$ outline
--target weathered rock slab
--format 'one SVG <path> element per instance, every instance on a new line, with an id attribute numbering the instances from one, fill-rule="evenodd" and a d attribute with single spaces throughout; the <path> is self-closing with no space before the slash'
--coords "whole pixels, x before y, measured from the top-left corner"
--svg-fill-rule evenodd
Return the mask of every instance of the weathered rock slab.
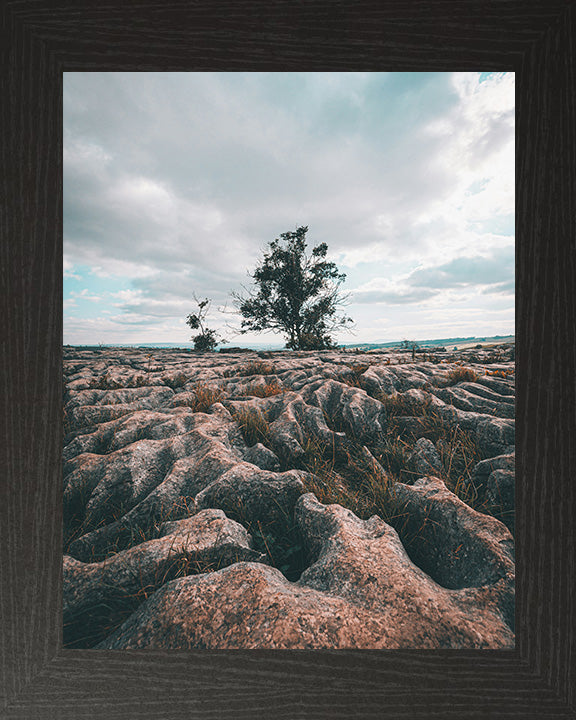
<path id="1" fill-rule="evenodd" d="M 297 583 L 290 583 L 275 569 L 252 563 L 238 563 L 219 572 L 172 581 L 156 593 L 121 627 L 97 647 L 107 649 L 172 648 L 249 648 L 296 649 L 353 648 L 513 648 L 513 634 L 503 618 L 499 587 L 460 591 L 443 589 L 410 561 L 396 532 L 377 517 L 363 522 L 341 506 L 322 506 L 310 493 L 299 498 L 297 518 L 315 561 Z"/>
<path id="2" fill-rule="evenodd" d="M 391 353 L 347 353 L 343 351 L 217 354 L 135 349 L 65 349 L 64 435 L 64 595 L 65 641 L 68 647 L 137 648 L 454 648 L 510 648 L 514 646 L 514 377 L 510 351 L 415 358 Z"/>

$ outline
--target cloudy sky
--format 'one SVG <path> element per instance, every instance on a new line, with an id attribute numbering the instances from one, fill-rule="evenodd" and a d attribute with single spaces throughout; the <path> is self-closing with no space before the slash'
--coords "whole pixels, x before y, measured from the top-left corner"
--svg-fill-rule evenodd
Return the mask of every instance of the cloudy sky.
<path id="1" fill-rule="evenodd" d="M 64 73 L 64 342 L 69 344 L 187 342 L 192 334 L 184 320 L 195 308 L 194 295 L 213 299 L 208 325 L 215 328 L 238 325 L 231 311 L 230 293 L 250 284 L 248 272 L 254 269 L 268 243 L 282 233 L 307 224 L 309 248 L 326 241 L 330 257 L 348 277 L 341 289 L 350 294 L 347 312 L 355 321 L 355 333 L 336 336 L 340 343 L 512 334 L 514 330 L 514 73 L 110 73 Z M 241 335 L 225 332 L 232 344 L 284 343 L 280 335 Z"/>

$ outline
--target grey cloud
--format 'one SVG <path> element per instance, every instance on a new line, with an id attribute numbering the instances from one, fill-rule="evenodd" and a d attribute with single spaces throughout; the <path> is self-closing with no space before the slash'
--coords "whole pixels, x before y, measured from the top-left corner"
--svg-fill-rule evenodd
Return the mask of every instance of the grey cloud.
<path id="1" fill-rule="evenodd" d="M 352 303 L 369 304 L 381 303 L 397 305 L 418 303 L 430 299 L 439 293 L 437 291 L 421 289 L 403 290 L 394 291 L 386 290 L 360 290 L 351 292 Z"/>
<path id="2" fill-rule="evenodd" d="M 218 249 L 220 266 L 227 266 L 227 241 L 234 230 L 242 257 L 295 224 L 323 226 L 333 248 L 349 247 L 352 232 L 357 247 L 375 241 L 374 233 L 360 228 L 370 208 L 404 217 L 413 209 L 421 210 L 443 188 L 447 189 L 455 180 L 428 161 L 438 150 L 441 139 L 418 137 L 417 124 L 447 110 L 448 75 L 423 72 L 398 82 L 393 75 L 367 73 L 355 96 L 350 93 L 350 78 L 324 86 L 320 94 L 315 74 L 171 73 L 65 74 L 65 143 L 84 142 L 101 148 L 111 160 L 96 173 L 89 157 L 65 165 L 65 246 L 81 258 L 83 247 L 113 258 L 127 252 L 158 268 L 187 262 L 208 263 Z M 176 226 L 171 237 L 148 213 L 133 214 L 129 208 L 111 204 L 108 195 L 113 185 L 142 175 L 168 188 L 177 203 L 202 202 L 222 213 L 222 227 L 211 232 L 197 227 Z M 415 134 L 398 135 L 395 122 L 414 128 Z M 333 134 L 338 125 L 346 136 L 346 143 Z M 170 258 L 164 250 L 168 242 L 173 246 Z M 238 257 L 230 265 L 238 268 Z"/>
<path id="3" fill-rule="evenodd" d="M 513 249 L 495 251 L 491 257 L 460 257 L 442 265 L 416 270 L 406 279 L 409 285 L 415 287 L 443 289 L 477 285 L 493 285 L 509 281 L 510 275 L 514 273 L 514 256 Z"/>
<path id="4" fill-rule="evenodd" d="M 126 302 L 117 304 L 117 307 L 124 313 L 129 314 L 138 314 L 146 318 L 146 322 L 150 318 L 162 318 L 183 317 L 186 311 L 180 304 L 174 303 L 164 303 L 158 304 L 144 300 L 140 303 Z M 191 300 L 188 312 L 191 312 L 194 308 L 194 302 Z"/>

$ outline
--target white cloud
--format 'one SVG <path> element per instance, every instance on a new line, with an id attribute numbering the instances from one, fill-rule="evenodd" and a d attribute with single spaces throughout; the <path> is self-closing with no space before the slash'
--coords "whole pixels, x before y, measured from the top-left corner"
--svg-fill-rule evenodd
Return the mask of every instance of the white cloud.
<path id="1" fill-rule="evenodd" d="M 70 298 L 84 300 L 92 302 L 100 302 L 102 298 L 96 295 L 90 295 L 88 289 L 84 289 L 80 292 L 70 291 Z"/>
<path id="2" fill-rule="evenodd" d="M 63 277 L 68 278 L 80 280 L 81 276 L 73 271 L 74 269 L 74 264 L 64 255 L 63 262 Z"/>

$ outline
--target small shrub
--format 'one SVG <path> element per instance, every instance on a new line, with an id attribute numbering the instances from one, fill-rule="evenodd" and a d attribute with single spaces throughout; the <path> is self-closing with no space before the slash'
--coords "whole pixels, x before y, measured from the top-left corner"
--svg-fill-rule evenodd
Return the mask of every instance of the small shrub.
<path id="1" fill-rule="evenodd" d="M 193 338 L 194 350 L 199 352 L 214 351 L 219 342 L 219 338 L 215 330 L 211 329 L 206 329 L 203 333 L 198 335 Z"/>
<path id="2" fill-rule="evenodd" d="M 210 302 L 207 298 L 201 301 L 195 298 L 198 305 L 198 312 L 194 313 L 188 315 L 186 321 L 190 328 L 196 330 L 200 330 L 199 334 L 191 338 L 194 343 L 194 349 L 199 352 L 212 351 L 215 349 L 219 342 L 228 342 L 225 340 L 221 339 L 219 334 L 216 330 L 205 327 L 204 323 L 210 307 Z"/>

